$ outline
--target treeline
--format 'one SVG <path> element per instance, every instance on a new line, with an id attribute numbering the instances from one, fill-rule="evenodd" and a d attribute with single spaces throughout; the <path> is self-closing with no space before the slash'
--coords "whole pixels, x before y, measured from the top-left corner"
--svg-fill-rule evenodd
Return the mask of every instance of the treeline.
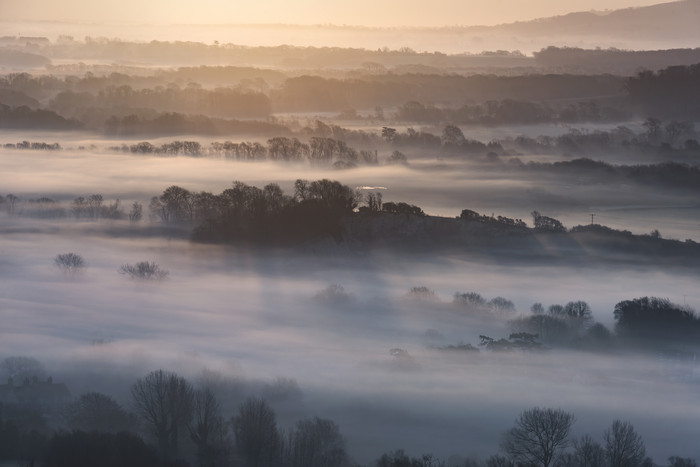
<path id="1" fill-rule="evenodd" d="M 28 51 L 58 59 L 68 59 L 84 61 L 107 60 L 118 62 L 128 62 L 136 59 L 154 65 L 216 65 L 220 63 L 236 63 L 278 68 L 359 68 L 368 62 L 388 67 L 399 67 L 405 65 L 429 66 L 439 69 L 454 68 L 516 68 L 532 66 L 535 61 L 519 52 L 498 51 L 475 54 L 447 54 L 439 52 L 417 52 L 407 47 L 396 49 L 383 48 L 370 50 L 358 48 L 286 46 L 243 46 L 229 43 L 223 44 L 207 44 L 189 41 L 168 41 L 132 42 L 122 40 L 87 36 L 84 42 L 67 38 L 53 43 L 47 40 L 33 41 L 29 40 L 5 41 L 7 50 Z M 275 29 L 283 28 L 298 29 L 299 26 L 275 25 Z M 355 32 L 362 35 L 366 30 L 358 27 Z"/>
<path id="2" fill-rule="evenodd" d="M 559 47 L 551 46 L 533 53 L 536 64 L 547 69 L 581 73 L 610 73 L 627 76 L 637 74 L 639 69 L 657 70 L 676 65 L 688 65 L 700 62 L 700 48 L 690 49 L 644 50 L 624 50 L 615 48 L 601 49 L 583 49 L 575 47 Z"/>
<path id="3" fill-rule="evenodd" d="M 433 123 L 450 122 L 466 125 L 532 124 L 536 123 L 555 122 L 567 123 L 586 122 L 618 121 L 631 118 L 632 114 L 622 100 L 618 100 L 616 106 L 606 103 L 600 104 L 594 100 L 565 104 L 544 103 L 522 100 L 504 99 L 487 101 L 482 104 L 467 104 L 456 108 L 425 105 L 415 101 L 409 101 L 399 107 L 394 116 L 397 120 L 413 122 Z"/>
<path id="4" fill-rule="evenodd" d="M 215 386 L 205 382 L 195 385 L 185 378 L 173 372 L 157 370 L 135 381 L 131 387 L 128 410 L 108 395 L 95 392 L 85 393 L 71 401 L 54 401 L 50 404 L 40 396 L 44 387 L 53 385 L 50 380 L 46 383 L 33 380 L 16 384 L 12 376 L 3 390 L 21 395 L 32 392 L 35 396 L 31 403 L 0 403 L 0 460 L 47 467 L 85 467 L 100 465 L 112 467 L 133 466 L 151 467 L 157 465 L 173 467 L 199 466 L 206 467 L 237 465 L 248 467 L 340 467 L 353 465 L 346 451 L 344 439 L 337 424 L 330 419 L 310 417 L 299 420 L 287 431 L 278 427 L 274 410 L 268 401 L 259 396 L 249 397 L 232 413 L 225 413 Z M 300 391 L 295 381 L 281 379 L 275 384 L 264 387 L 262 392 L 280 401 L 287 397 L 290 402 L 298 402 Z"/>
<path id="5" fill-rule="evenodd" d="M 202 147 L 200 143 L 195 141 L 175 141 L 156 146 L 149 142 L 141 142 L 136 144 L 111 147 L 110 149 L 125 152 L 140 154 L 151 154 L 205 156 L 244 161 L 262 161 L 267 160 L 285 162 L 306 162 L 316 165 L 332 165 L 337 168 L 350 168 L 362 164 L 378 164 L 377 151 L 359 150 L 349 146 L 344 141 L 331 138 L 311 136 L 308 143 L 301 142 L 298 138 L 282 137 L 278 136 L 268 140 L 266 145 L 256 142 L 245 142 L 235 143 L 230 141 L 220 142 L 213 142 L 207 147 Z"/>
<path id="6" fill-rule="evenodd" d="M 632 183 L 665 187 L 666 188 L 691 190 L 696 191 L 700 189 L 700 167 L 681 163 L 671 162 L 643 165 L 616 165 L 584 158 L 567 161 L 560 161 L 551 163 L 535 162 L 531 161 L 523 166 L 529 170 L 547 172 L 580 178 L 584 177 L 592 182 L 621 183 Z"/>
<path id="7" fill-rule="evenodd" d="M 405 298 L 424 308 L 429 308 L 428 313 L 445 312 L 456 313 L 460 316 L 465 316 L 508 321 L 510 332 L 507 338 L 482 335 L 477 346 L 467 343 L 444 346 L 432 346 L 437 350 L 470 352 L 478 352 L 480 347 L 488 351 L 522 351 L 545 350 L 553 348 L 569 348 L 588 351 L 611 352 L 626 350 L 657 352 L 680 359 L 694 359 L 698 350 L 697 343 L 700 338 L 700 316 L 690 307 L 673 303 L 669 299 L 656 297 L 642 297 L 618 302 L 611 313 L 615 323 L 612 331 L 594 319 L 592 307 L 585 301 L 577 300 L 546 306 L 538 302 L 533 304 L 528 311 L 519 313 L 512 301 L 500 296 L 489 299 L 474 291 L 456 292 L 450 302 L 442 301 L 434 291 L 425 286 L 411 288 Z M 325 305 L 337 305 L 347 294 L 341 286 L 334 285 L 319 295 Z"/>
<path id="8" fill-rule="evenodd" d="M 304 417 L 287 430 L 279 428 L 275 409 L 269 401 L 259 396 L 249 396 L 232 411 L 222 408 L 220 389 L 205 379 L 197 384 L 176 373 L 159 369 L 139 378 L 130 386 L 128 410 L 109 395 L 89 391 L 72 400 L 48 406 L 37 400 L 32 404 L 7 403 L 0 405 L 0 461 L 52 467 L 124 466 L 215 467 L 235 465 L 245 467 L 359 467 L 348 452 L 339 425 L 329 418 Z M 646 443 L 630 422 L 615 419 L 602 434 L 602 443 L 587 434 L 571 440 L 571 431 L 576 416 L 561 409 L 534 407 L 520 413 L 502 436 L 499 452 L 483 460 L 453 456 L 446 462 L 431 454 L 411 458 L 401 449 L 383 454 L 368 466 L 387 467 L 494 467 L 515 465 L 577 467 L 594 466 L 617 467 L 657 467 L 654 461 L 646 455 Z M 283 380 L 276 383 L 286 394 L 287 403 L 299 405 L 300 391 L 294 380 Z M 668 467 L 693 467 L 697 465 L 693 459 L 671 456 L 668 460 Z M 43 383 L 31 382 L 16 387 L 11 376 L 7 387 L 20 393 Z M 393 354 L 400 355 L 399 348 Z"/>
<path id="9" fill-rule="evenodd" d="M 217 88 L 209 90 L 191 82 L 183 90 L 174 82 L 165 87 L 159 86 L 155 88 L 135 89 L 128 85 L 103 87 L 96 95 L 86 92 L 61 91 L 51 101 L 48 108 L 66 116 L 77 117 L 93 108 L 108 109 L 118 108 L 153 109 L 163 112 L 173 112 L 208 115 L 207 116 L 232 118 L 237 117 L 260 118 L 269 116 L 272 110 L 269 98 L 263 93 L 231 88 Z"/>
<path id="10" fill-rule="evenodd" d="M 83 124 L 79 121 L 65 118 L 50 110 L 40 109 L 35 110 L 26 106 L 12 107 L 0 103 L 0 128 L 13 129 L 38 129 L 61 130 L 74 130 L 82 128 Z"/>
<path id="11" fill-rule="evenodd" d="M 151 117 L 142 117 L 136 114 L 131 113 L 123 117 L 111 116 L 104 122 L 104 130 L 107 135 L 129 136 L 150 134 L 165 135 L 190 134 L 217 135 L 243 134 L 250 135 L 262 135 L 269 136 L 289 133 L 289 129 L 285 126 L 271 121 L 244 120 L 215 118 L 200 115 L 189 115 L 178 113 L 161 113 Z"/>
<path id="12" fill-rule="evenodd" d="M 467 76 L 412 73 L 414 74 L 391 74 L 371 75 L 347 79 L 324 78 L 319 76 L 303 76 L 290 78 L 278 89 L 270 90 L 274 111 L 339 111 L 347 109 L 371 109 L 377 106 L 399 106 L 411 101 L 440 105 L 464 102 L 478 102 L 507 100 L 544 101 L 564 98 L 584 100 L 593 99 L 599 96 L 623 95 L 623 78 L 611 76 L 555 75 L 538 74 L 515 76 L 480 75 Z"/>
<path id="13" fill-rule="evenodd" d="M 183 86 L 173 82 L 141 88 L 130 84 L 107 84 L 130 81 L 118 73 L 109 78 L 35 77 L 25 74 L 5 75 L 0 81 L 0 89 L 8 102 L 34 102 L 50 100 L 48 108 L 35 110 L 25 106 L 2 108 L 7 116 L 0 124 L 14 129 L 36 125 L 68 129 L 83 126 L 93 129 L 104 129 L 111 134 L 165 133 L 172 134 L 178 132 L 212 134 L 252 131 L 272 131 L 264 126 L 273 123 L 226 120 L 221 118 L 267 118 L 274 112 L 339 112 L 341 118 L 379 120 L 393 118 L 401 121 L 465 125 L 558 122 L 607 121 L 628 119 L 635 115 L 655 115 L 676 120 L 695 118 L 698 106 L 697 65 L 687 67 L 673 67 L 657 72 L 644 72 L 626 80 L 611 76 L 527 75 L 522 76 L 401 74 L 364 75 L 345 79 L 314 76 L 291 77 L 273 89 L 261 78 L 244 80 L 237 86 L 206 89 L 192 82 Z M 382 107 L 398 107 L 394 115 L 386 115 Z M 356 109 L 374 109 L 373 113 L 361 116 Z"/>
<path id="14" fill-rule="evenodd" d="M 144 111 L 193 113 L 216 117 L 259 118 L 273 112 L 306 112 L 362 110 L 401 105 L 413 101 L 434 105 L 448 106 L 455 102 L 463 103 L 510 100 L 536 102 L 560 99 L 588 100 L 623 94 L 622 78 L 607 76 L 542 75 L 507 76 L 485 75 L 468 76 L 419 72 L 398 74 L 385 72 L 380 74 L 362 73 L 347 78 L 329 78 L 309 75 L 290 77 L 273 87 L 265 81 L 266 71 L 261 69 L 259 77 L 241 79 L 235 84 L 223 83 L 211 89 L 204 89 L 195 81 L 188 81 L 173 73 L 149 78 L 131 77 L 116 73 L 106 77 L 96 77 L 90 73 L 80 77 L 33 76 L 25 73 L 8 74 L 0 78 L 0 88 L 37 101 L 50 101 L 48 108 L 66 117 L 80 118 L 86 125 L 99 116 L 103 122 L 108 116 L 104 114 L 109 111 L 118 116 L 127 112 L 145 115 Z M 202 71 L 193 72 L 193 76 L 208 75 Z"/>
<path id="15" fill-rule="evenodd" d="M 700 63 L 687 66 L 672 66 L 655 72 L 651 71 L 643 71 L 626 80 L 626 88 L 632 102 L 648 115 L 653 115 L 661 117 L 682 118 L 697 118 L 700 114 Z"/>

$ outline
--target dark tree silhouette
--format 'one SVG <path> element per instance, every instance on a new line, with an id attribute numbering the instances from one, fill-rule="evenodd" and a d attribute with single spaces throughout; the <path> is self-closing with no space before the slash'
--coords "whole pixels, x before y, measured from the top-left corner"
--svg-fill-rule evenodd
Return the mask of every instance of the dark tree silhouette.
<path id="1" fill-rule="evenodd" d="M 192 440 L 197 447 L 197 456 L 200 467 L 212 467 L 224 465 L 229 453 L 228 447 L 229 443 L 227 425 L 220 413 L 220 406 L 213 392 L 208 387 L 195 392 L 193 400 L 193 418 L 188 428 Z"/>
<path id="2" fill-rule="evenodd" d="M 700 332 L 700 320 L 692 309 L 675 304 L 664 298 L 650 297 L 643 297 L 617 303 L 614 308 L 615 330 L 617 334 L 624 337 L 642 339 L 663 340 L 671 342 L 679 340 L 692 339 L 696 338 Z"/>
<path id="3" fill-rule="evenodd" d="M 615 420 L 610 428 L 605 431 L 603 436 L 605 443 L 606 458 L 610 467 L 636 467 L 642 464 L 646 454 L 645 445 L 641 437 L 635 430 L 631 423 L 619 420 Z"/>
<path id="4" fill-rule="evenodd" d="M 560 221 L 556 219 L 549 217 L 541 215 L 538 211 L 533 211 L 531 214 L 533 218 L 534 226 L 536 230 L 544 231 L 557 232 L 564 232 L 567 230 Z"/>
<path id="5" fill-rule="evenodd" d="M 502 443 L 503 450 L 514 458 L 523 462 L 548 467 L 552 464 L 557 453 L 567 445 L 569 432 L 574 421 L 573 414 L 557 409 L 534 407 L 521 413 L 515 422 L 515 426 L 505 433 Z"/>
<path id="6" fill-rule="evenodd" d="M 158 370 L 152 372 L 142 379 L 138 379 L 131 389 L 132 402 L 137 413 L 143 420 L 149 429 L 157 439 L 160 454 L 163 459 L 168 459 L 177 455 L 180 439 L 180 434 L 191 421 L 193 412 L 194 392 L 190 383 L 184 378 L 174 373 Z"/>
<path id="7" fill-rule="evenodd" d="M 276 417 L 274 412 L 264 399 L 256 398 L 250 398 L 239 406 L 237 415 L 233 417 L 232 422 L 236 445 L 239 454 L 244 461 L 246 466 L 253 467 L 270 467 L 275 465 L 279 462 L 282 452 L 282 439 L 277 427 Z"/>
<path id="8" fill-rule="evenodd" d="M 287 457 L 289 464 L 293 467 L 340 467 L 347 459 L 344 441 L 340 433 L 338 425 L 331 420 L 315 417 L 315 418 L 302 420 L 297 423 L 295 429 L 290 433 Z"/>

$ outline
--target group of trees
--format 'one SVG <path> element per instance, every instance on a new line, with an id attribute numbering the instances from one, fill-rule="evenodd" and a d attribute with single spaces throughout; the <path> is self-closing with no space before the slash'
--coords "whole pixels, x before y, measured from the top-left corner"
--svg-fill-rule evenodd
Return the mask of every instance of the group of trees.
<path id="1" fill-rule="evenodd" d="M 443 302 L 434 291 L 425 286 L 411 287 L 406 296 L 419 306 L 454 311 L 464 315 L 502 320 L 507 320 L 511 332 L 508 338 L 496 338 L 481 334 L 479 346 L 488 351 L 545 350 L 555 347 L 565 347 L 590 351 L 608 351 L 625 348 L 646 351 L 688 354 L 692 356 L 695 351 L 691 346 L 700 336 L 700 318 L 691 307 L 676 304 L 665 298 L 643 297 L 617 302 L 612 313 L 615 323 L 613 331 L 595 320 L 591 306 L 584 300 L 575 300 L 562 304 L 552 304 L 546 307 L 541 302 L 534 303 L 528 312 L 517 313 L 514 302 L 499 296 L 488 300 L 477 292 L 458 292 L 454 294 L 451 302 Z M 338 296 L 337 300 L 327 300 L 335 303 L 350 296 L 342 287 L 337 285 L 324 291 L 323 297 L 329 298 Z M 439 350 L 452 350 L 477 351 L 478 347 L 468 344 L 434 347 Z"/>
<path id="2" fill-rule="evenodd" d="M 246 467 L 338 467 L 350 464 L 343 437 L 337 424 L 328 419 L 315 417 L 301 419 L 290 430 L 282 430 L 277 425 L 275 412 L 267 400 L 252 396 L 240 404 L 235 414 L 226 418 L 215 393 L 206 384 L 198 388 L 183 376 L 158 369 L 137 380 L 131 387 L 129 411 L 109 396 L 95 391 L 83 394 L 54 413 L 52 418 L 60 421 L 61 429 L 53 431 L 46 422 L 42 413 L 26 407 L 0 403 L 0 461 L 22 461 L 50 467 L 87 467 L 98 465 L 117 467 L 128 465 L 150 467 L 156 465 L 213 467 L 235 465 Z M 30 416 L 37 417 L 37 422 L 30 422 Z"/>
<path id="3" fill-rule="evenodd" d="M 359 467 L 350 457 L 338 425 L 330 419 L 315 417 L 302 418 L 285 431 L 278 426 L 276 413 L 271 404 L 261 397 L 249 397 L 239 404 L 232 415 L 225 415 L 217 396 L 207 384 L 195 385 L 179 374 L 157 369 L 135 381 L 130 390 L 129 411 L 108 395 L 95 392 L 84 393 L 60 409 L 54 417 L 61 420 L 63 428 L 56 431 L 49 427 L 41 413 L 28 407 L 16 407 L 11 404 L 0 405 L 0 461 L 19 461 L 49 467 L 88 467 L 96 465 L 115 467 L 124 465 L 186 467 L 190 465 L 213 467 L 236 465 L 246 467 Z M 449 462 L 449 466 L 480 467 L 658 467 L 647 455 L 644 440 L 629 421 L 616 420 L 602 433 L 602 443 L 587 434 L 575 439 L 570 436 L 576 416 L 561 409 L 534 407 L 520 413 L 501 439 L 500 452 L 480 461 L 476 459 Z M 382 455 L 369 465 L 380 467 L 444 467 L 447 463 L 431 454 L 411 458 L 401 449 Z M 668 467 L 697 467 L 694 459 L 673 456 L 668 459 Z"/>
<path id="4" fill-rule="evenodd" d="M 0 196 L 0 208 L 4 208 L 9 215 L 19 215 L 27 217 L 50 218 L 59 218 L 72 217 L 76 219 L 96 221 L 100 219 L 110 219 L 115 220 L 128 219 L 132 222 L 137 222 L 142 219 L 143 206 L 138 202 L 133 202 L 129 213 L 125 212 L 118 198 L 110 203 L 105 203 L 104 197 L 100 194 L 93 194 L 86 196 L 80 196 L 73 199 L 67 209 L 62 203 L 51 198 L 46 197 L 24 200 L 12 193 L 4 197 Z"/>
<path id="5" fill-rule="evenodd" d="M 207 192 L 194 193 L 177 186 L 168 187 L 159 197 L 153 197 L 149 206 L 153 217 L 165 223 L 185 223 L 194 224 L 193 239 L 200 241 L 274 243 L 283 243 L 287 244 L 310 239 L 322 235 L 329 235 L 340 239 L 340 218 L 353 212 L 358 202 L 358 195 L 351 188 L 336 181 L 324 179 L 316 181 L 296 180 L 294 196 L 286 195 L 277 184 L 269 184 L 262 189 L 239 182 L 234 182 L 232 187 L 217 195 Z"/>
<path id="6" fill-rule="evenodd" d="M 508 465 L 586 467 L 631 467 L 654 466 L 653 461 L 646 456 L 645 443 L 629 421 L 614 420 L 612 424 L 603 434 L 603 446 L 587 434 L 577 440 L 570 440 L 570 432 L 575 419 L 574 415 L 560 409 L 534 407 L 522 412 L 516 419 L 513 427 L 504 434 L 501 446 L 507 457 L 493 456 L 486 462 L 489 467 L 504 466 Z M 695 465 L 694 460 L 671 457 L 669 461 L 671 465 Z M 569 445 L 573 445 L 573 451 L 564 452 Z M 675 464 L 680 461 L 689 464 Z"/>

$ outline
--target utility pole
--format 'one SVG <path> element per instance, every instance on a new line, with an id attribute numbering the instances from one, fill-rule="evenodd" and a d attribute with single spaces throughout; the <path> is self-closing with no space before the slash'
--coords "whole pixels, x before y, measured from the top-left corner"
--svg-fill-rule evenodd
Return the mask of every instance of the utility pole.
<path id="1" fill-rule="evenodd" d="M 591 225 L 595 224 L 594 223 L 594 218 L 595 214 L 593 212 L 591 215 Z"/>

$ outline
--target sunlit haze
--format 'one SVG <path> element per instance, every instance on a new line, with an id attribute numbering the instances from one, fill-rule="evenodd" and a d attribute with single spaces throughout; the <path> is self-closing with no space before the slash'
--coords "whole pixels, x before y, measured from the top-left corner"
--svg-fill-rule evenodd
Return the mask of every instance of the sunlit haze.
<path id="1" fill-rule="evenodd" d="M 381 26 L 405 26 L 490 25 L 564 14 L 576 11 L 596 10 L 601 11 L 660 3 L 654 0 L 535 0 L 524 2 L 520 0 L 470 0 L 458 2 L 451 0 L 440 0 L 429 2 L 418 0 L 358 0 L 351 2 L 332 2 L 321 0 L 299 0 L 295 1 L 277 0 L 234 2 L 220 0 L 184 1 L 153 0 L 147 1 L 132 0 L 95 2 L 90 0 L 70 0 L 58 2 L 51 0 L 3 0 L 0 4 L 3 19 L 111 22 L 209 24 L 268 24 L 272 23 L 295 24 L 321 24 Z"/>

